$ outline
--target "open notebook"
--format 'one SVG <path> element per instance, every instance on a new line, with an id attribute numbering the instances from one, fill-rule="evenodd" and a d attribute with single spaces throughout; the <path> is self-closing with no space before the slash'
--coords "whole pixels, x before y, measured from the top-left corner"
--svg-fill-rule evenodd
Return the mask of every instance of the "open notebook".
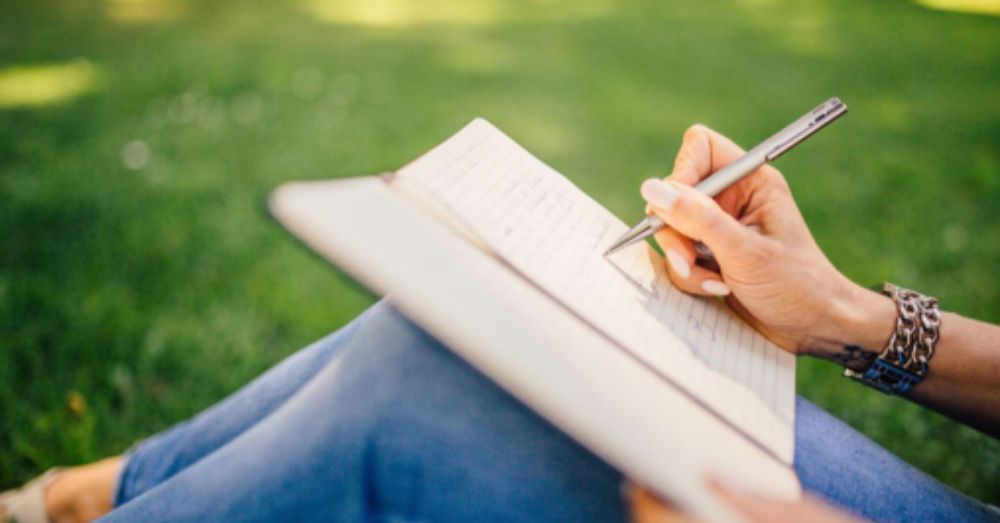
<path id="1" fill-rule="evenodd" d="M 706 493 L 701 478 L 711 472 L 782 498 L 798 496 L 798 484 L 790 467 L 794 449 L 794 358 L 760 336 L 718 300 L 686 296 L 669 283 L 661 256 L 646 244 L 636 244 L 606 259 L 602 253 L 628 226 L 485 120 L 477 119 L 446 141 L 396 172 L 384 176 L 286 184 L 273 193 L 270 207 L 277 218 L 306 243 L 370 287 L 389 296 L 410 317 L 523 402 L 622 471 L 684 507 L 713 521 L 730 519 L 727 510 Z"/>

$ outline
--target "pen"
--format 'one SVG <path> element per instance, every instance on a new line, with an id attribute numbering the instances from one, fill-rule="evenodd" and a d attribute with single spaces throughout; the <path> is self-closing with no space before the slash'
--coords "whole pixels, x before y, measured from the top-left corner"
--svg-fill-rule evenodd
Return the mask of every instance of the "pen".
<path id="1" fill-rule="evenodd" d="M 847 112 L 847 106 L 836 97 L 830 99 L 750 150 L 740 157 L 704 179 L 694 188 L 712 197 L 751 173 L 764 164 L 773 161 L 798 144 Z M 667 225 L 658 217 L 651 214 L 628 231 L 604 252 L 605 257 L 625 247 L 643 240 Z"/>

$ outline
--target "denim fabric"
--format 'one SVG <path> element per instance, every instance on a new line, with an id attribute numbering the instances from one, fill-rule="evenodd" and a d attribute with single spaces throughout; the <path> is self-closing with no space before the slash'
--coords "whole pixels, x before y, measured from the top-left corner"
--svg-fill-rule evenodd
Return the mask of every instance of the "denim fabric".
<path id="1" fill-rule="evenodd" d="M 383 302 L 338 332 L 300 351 L 216 406 L 189 421 L 145 441 L 132 450 L 120 478 L 115 509 L 101 521 L 623 521 L 627 519 L 619 494 L 620 474 L 541 419 Z M 917 471 L 812 404 L 798 400 L 796 467 L 806 489 L 858 514 L 879 521 L 945 520 L 950 521 L 1000 521 L 995 513 Z"/>
<path id="2" fill-rule="evenodd" d="M 292 355 L 224 400 L 193 418 L 141 442 L 127 453 L 128 461 L 118 482 L 115 504 L 119 505 L 156 486 L 234 439 L 278 408 L 324 367 L 333 353 L 347 342 L 367 317 L 384 307 L 380 305 L 370 309 L 344 327 Z"/>

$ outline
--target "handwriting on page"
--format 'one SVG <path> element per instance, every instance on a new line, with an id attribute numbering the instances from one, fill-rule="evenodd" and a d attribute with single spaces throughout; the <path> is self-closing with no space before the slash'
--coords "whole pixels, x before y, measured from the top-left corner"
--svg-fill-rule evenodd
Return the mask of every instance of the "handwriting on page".
<path id="1" fill-rule="evenodd" d="M 601 253 L 627 228 L 622 222 L 553 169 L 541 162 L 485 121 L 477 120 L 457 135 L 398 173 L 399 177 L 422 186 L 472 230 L 501 258 L 606 336 L 734 422 L 751 432 L 769 432 L 790 426 L 795 383 L 781 363 L 781 353 L 715 300 L 694 298 L 681 293 L 668 282 L 661 257 L 645 244 L 634 245 L 607 259 Z"/>

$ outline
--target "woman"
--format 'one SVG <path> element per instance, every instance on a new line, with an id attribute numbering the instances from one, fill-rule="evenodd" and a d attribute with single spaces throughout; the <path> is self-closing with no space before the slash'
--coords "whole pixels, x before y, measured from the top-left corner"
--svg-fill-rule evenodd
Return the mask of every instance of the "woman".
<path id="1" fill-rule="evenodd" d="M 623 501 L 620 474 L 536 416 L 386 304 L 380 302 L 343 329 L 294 355 L 211 409 L 136 446 L 124 456 L 48 474 L 19 491 L 5 494 L 0 509 L 20 521 L 169 521 L 491 520 L 602 521 L 627 519 L 630 510 L 640 521 L 665 521 L 683 517 L 643 491 L 627 487 Z M 730 140 L 700 125 L 688 130 L 668 181 L 647 180 L 640 189 L 651 210 L 672 227 L 658 233 L 674 285 L 692 294 L 721 295 L 749 323 L 789 352 L 834 360 L 858 372 L 892 365 L 894 352 L 915 362 L 896 389 L 909 399 L 996 436 L 1000 433 L 1000 328 L 946 312 L 937 317 L 934 301 L 897 293 L 891 297 L 866 290 L 841 275 L 823 255 L 806 226 L 780 173 L 767 165 L 711 200 L 690 187 L 743 152 Z M 801 398 L 797 404 L 795 467 L 809 496 L 797 504 L 779 503 L 712 483 L 722 499 L 748 520 L 850 521 L 857 517 L 879 520 L 1000 521 L 995 509 L 968 498 L 922 474 Z M 883 354 L 889 336 L 910 324 L 896 320 L 911 307 L 941 324 L 926 321 Z M 721 270 L 716 272 L 696 263 L 695 238 L 710 247 Z"/>

